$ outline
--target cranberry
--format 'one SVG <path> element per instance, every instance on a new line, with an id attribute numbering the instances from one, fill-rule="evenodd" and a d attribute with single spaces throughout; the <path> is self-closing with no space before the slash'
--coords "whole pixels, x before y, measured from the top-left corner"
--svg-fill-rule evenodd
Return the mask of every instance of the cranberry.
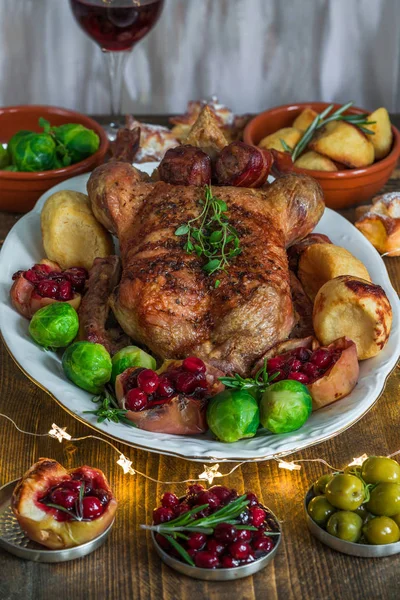
<path id="1" fill-rule="evenodd" d="M 71 282 L 73 289 L 77 292 L 81 292 L 84 290 L 85 282 L 88 277 L 88 273 L 85 268 L 79 267 L 71 267 L 63 272 L 63 275 Z"/>
<path id="2" fill-rule="evenodd" d="M 164 507 L 160 507 L 153 510 L 153 518 L 154 524 L 158 525 L 159 524 L 170 521 L 174 516 L 173 512 L 171 508 Z"/>
<path id="3" fill-rule="evenodd" d="M 78 498 L 78 492 L 74 490 L 66 488 L 60 486 L 55 488 L 50 494 L 50 501 L 55 504 L 59 505 L 66 509 L 70 509 L 74 506 L 76 501 Z"/>
<path id="4" fill-rule="evenodd" d="M 284 365 L 285 363 L 285 359 L 282 355 L 271 358 L 267 362 L 267 370 L 269 371 L 273 371 L 281 369 Z"/>
<path id="5" fill-rule="evenodd" d="M 157 542 L 161 548 L 165 550 L 169 550 L 171 547 L 171 546 L 168 540 L 162 535 L 158 533 L 157 533 L 155 537 Z"/>
<path id="6" fill-rule="evenodd" d="M 226 555 L 227 556 L 223 556 L 221 561 L 223 569 L 224 568 L 233 568 L 239 566 L 239 561 L 231 557 Z"/>
<path id="7" fill-rule="evenodd" d="M 295 349 L 293 352 L 296 357 L 303 362 L 308 361 L 311 353 L 309 350 L 303 347 L 302 347 Z"/>
<path id="8" fill-rule="evenodd" d="M 246 497 L 249 502 L 248 507 L 250 507 L 258 505 L 258 500 L 257 496 L 253 493 L 250 492 L 246 494 Z"/>
<path id="9" fill-rule="evenodd" d="M 124 390 L 127 391 L 130 389 L 138 387 L 137 386 L 137 379 L 140 372 L 145 369 L 139 367 L 135 369 L 130 373 L 128 377 L 124 383 Z"/>
<path id="10" fill-rule="evenodd" d="M 175 391 L 171 380 L 168 376 L 164 375 L 162 375 L 159 379 L 159 381 L 157 389 L 157 394 L 162 397 L 169 398 L 173 396 Z"/>
<path id="11" fill-rule="evenodd" d="M 230 490 L 223 486 L 218 485 L 211 487 L 209 491 L 213 493 L 220 501 L 220 503 L 224 503 L 230 496 Z"/>
<path id="12" fill-rule="evenodd" d="M 208 507 L 201 510 L 200 510 L 196 513 L 194 513 L 196 517 L 197 518 L 201 518 L 209 516 L 211 513 L 212 512 L 209 507 Z M 200 508 L 201 505 L 195 505 L 194 504 L 193 509 L 197 509 Z"/>
<path id="13" fill-rule="evenodd" d="M 203 492 L 205 489 L 203 485 L 199 484 L 193 484 L 187 487 L 187 494 L 197 494 Z"/>
<path id="14" fill-rule="evenodd" d="M 82 499 L 82 513 L 84 519 L 93 519 L 100 516 L 104 512 L 104 508 L 102 504 L 98 498 L 94 496 L 87 496 Z"/>
<path id="15" fill-rule="evenodd" d="M 218 555 L 222 554 L 225 550 L 225 545 L 220 542 L 219 542 L 213 538 L 209 538 L 206 544 L 207 550 L 208 550 L 213 553 Z"/>
<path id="16" fill-rule="evenodd" d="M 197 387 L 202 389 L 203 390 L 208 388 L 208 384 L 207 382 L 206 375 L 203 373 L 199 373 L 197 374 L 196 375 L 196 385 Z"/>
<path id="17" fill-rule="evenodd" d="M 161 499 L 161 503 L 163 507 L 173 508 L 179 504 L 179 500 L 177 496 L 174 494 L 170 492 L 165 492 Z"/>
<path id="18" fill-rule="evenodd" d="M 303 364 L 301 368 L 301 371 L 309 377 L 312 378 L 318 378 L 320 374 L 318 367 L 314 364 L 310 362 L 306 362 L 308 363 Z"/>
<path id="19" fill-rule="evenodd" d="M 251 552 L 250 552 L 249 556 L 244 561 L 243 559 L 242 564 L 248 564 L 254 562 L 256 559 L 255 555 Z"/>
<path id="20" fill-rule="evenodd" d="M 183 502 L 173 508 L 174 514 L 177 517 L 189 511 L 190 510 L 190 506 L 187 504 Z"/>
<path id="21" fill-rule="evenodd" d="M 71 282 L 66 280 L 65 282 L 60 283 L 58 291 L 58 299 L 62 301 L 67 301 L 72 299 L 73 295 L 72 290 L 72 286 Z"/>
<path id="22" fill-rule="evenodd" d="M 331 364 L 332 360 L 332 355 L 330 351 L 322 348 L 318 348 L 320 349 L 315 350 L 310 358 L 310 361 L 315 364 L 318 368 L 322 369 L 326 369 Z"/>
<path id="23" fill-rule="evenodd" d="M 81 471 L 76 471 L 78 472 L 72 473 L 72 479 L 75 480 L 79 481 L 81 487 L 82 483 L 84 483 L 85 487 L 85 494 L 88 494 L 92 492 L 93 483 L 92 479 L 88 476 L 84 476 Z"/>
<path id="24" fill-rule="evenodd" d="M 133 388 L 128 391 L 125 397 L 125 404 L 127 409 L 137 412 L 145 408 L 148 400 L 147 396 L 143 391 L 138 388 Z"/>
<path id="25" fill-rule="evenodd" d="M 191 548 L 187 548 L 187 550 L 186 550 L 189 555 L 193 560 L 198 551 L 195 549 Z M 179 556 L 178 557 L 179 559 Z"/>
<path id="26" fill-rule="evenodd" d="M 255 551 L 257 551 L 270 552 L 272 549 L 274 544 L 273 543 L 272 539 L 269 537 L 262 536 L 257 538 L 252 542 L 252 546 Z"/>
<path id="27" fill-rule="evenodd" d="M 36 291 L 40 296 L 55 299 L 57 299 L 59 288 L 58 284 L 56 282 L 47 280 L 40 280 L 36 285 Z"/>
<path id="28" fill-rule="evenodd" d="M 302 366 L 302 362 L 298 359 L 295 357 L 291 357 L 287 362 L 287 366 L 289 367 L 290 371 L 298 371 Z"/>
<path id="29" fill-rule="evenodd" d="M 260 527 L 264 522 L 266 514 L 264 510 L 262 508 L 258 507 L 252 507 L 249 512 L 250 512 L 252 524 L 256 527 Z"/>
<path id="30" fill-rule="evenodd" d="M 238 498 L 238 494 L 237 490 L 231 488 L 229 498 L 229 502 L 231 502 Z"/>
<path id="31" fill-rule="evenodd" d="M 200 359 L 194 356 L 190 356 L 190 357 L 185 358 L 182 364 L 183 369 L 190 372 L 197 374 L 198 373 L 205 373 L 206 371 L 206 366 L 204 362 Z"/>
<path id="32" fill-rule="evenodd" d="M 226 544 L 231 543 L 237 540 L 238 536 L 238 531 L 234 526 L 227 523 L 219 523 L 215 528 L 214 533 L 214 537 L 216 540 Z"/>
<path id="33" fill-rule="evenodd" d="M 299 372 L 290 372 L 287 378 L 287 379 L 292 380 L 294 380 L 300 382 L 304 384 L 308 384 L 310 380 L 308 376 L 303 373 Z"/>
<path id="34" fill-rule="evenodd" d="M 196 375 L 190 372 L 183 371 L 177 376 L 176 381 L 176 387 L 179 392 L 186 394 L 190 394 L 194 392 L 197 386 Z"/>
<path id="35" fill-rule="evenodd" d="M 207 540 L 207 536 L 205 534 L 197 532 L 194 532 L 190 533 L 189 538 L 186 543 L 188 547 L 197 550 L 203 548 Z"/>
<path id="36" fill-rule="evenodd" d="M 32 269 L 30 269 L 26 271 L 25 270 L 24 275 L 25 279 L 32 283 L 37 283 L 41 278 L 38 274 L 37 272 Z"/>
<path id="37" fill-rule="evenodd" d="M 159 378 L 156 372 L 150 369 L 144 369 L 138 374 L 137 379 L 137 385 L 141 390 L 147 394 L 151 394 L 156 392 L 159 382 Z"/>
<path id="38" fill-rule="evenodd" d="M 269 372 L 269 376 L 273 382 L 275 382 L 283 380 L 286 378 L 286 375 L 284 371 L 282 370 L 274 370 L 276 371 Z"/>
<path id="39" fill-rule="evenodd" d="M 198 495 L 197 502 L 200 505 L 204 504 L 208 504 L 210 508 L 214 509 L 218 507 L 220 505 L 220 501 L 218 497 L 211 491 L 208 490 L 203 492 Z"/>
<path id="40" fill-rule="evenodd" d="M 109 500 L 109 493 L 105 490 L 101 488 L 97 488 L 99 489 L 93 490 L 92 494 L 98 498 L 103 506 L 107 504 Z"/>
<path id="41" fill-rule="evenodd" d="M 251 552 L 251 548 L 248 543 L 240 540 L 232 543 L 228 548 L 230 555 L 234 558 L 238 560 L 243 560 L 247 558 Z"/>
<path id="42" fill-rule="evenodd" d="M 83 482 L 78 480 L 69 480 L 71 481 L 66 481 L 62 482 L 62 487 L 67 488 L 74 491 L 79 492 Z"/>
<path id="43" fill-rule="evenodd" d="M 247 530 L 243 529 L 244 530 L 238 530 L 238 540 L 242 541 L 246 541 L 246 542 L 250 540 L 252 536 L 252 534 L 251 530 Z"/>
<path id="44" fill-rule="evenodd" d="M 210 569 L 215 568 L 219 565 L 219 559 L 217 555 L 205 550 L 206 551 L 199 551 L 195 556 L 195 563 L 197 567 L 202 568 L 206 568 Z"/>
<path id="45" fill-rule="evenodd" d="M 250 514 L 248 510 L 245 510 L 241 512 L 238 518 L 239 518 L 240 523 L 245 525 L 249 523 L 250 519 Z"/>

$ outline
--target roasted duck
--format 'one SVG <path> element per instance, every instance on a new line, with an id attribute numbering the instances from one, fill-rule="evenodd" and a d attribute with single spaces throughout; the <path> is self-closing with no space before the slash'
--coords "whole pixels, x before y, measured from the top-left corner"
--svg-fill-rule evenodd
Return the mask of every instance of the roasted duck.
<path id="1" fill-rule="evenodd" d="M 177 177 L 174 165 L 161 164 L 159 171 L 167 180 L 154 183 L 129 164 L 113 160 L 95 169 L 88 182 L 88 192 L 94 213 L 100 222 L 119 238 L 123 271 L 121 281 L 110 300 L 112 309 L 123 330 L 134 340 L 145 345 L 159 358 L 184 358 L 192 353 L 228 373 L 236 372 L 247 376 L 255 361 L 272 346 L 288 337 L 296 323 L 291 294 L 286 248 L 304 238 L 318 222 L 324 211 L 322 192 L 317 182 L 310 177 L 292 174 L 281 178 L 268 187 L 255 189 L 213 185 L 213 194 L 227 203 L 229 221 L 236 230 L 240 239 L 241 254 L 234 259 L 225 272 L 209 275 L 203 271 L 204 258 L 185 252 L 183 238 L 175 235 L 176 229 L 199 214 L 204 193 L 203 185 L 209 182 L 209 166 L 201 152 L 190 149 L 188 155 L 190 162 L 188 173 L 196 172 L 196 185 L 173 185 L 168 183 L 168 173 L 174 173 L 174 181 Z M 236 155 L 229 164 L 231 171 L 238 162 Z M 177 158 L 167 154 L 164 161 Z M 184 172 L 181 152 L 178 159 Z M 198 159 L 198 168 L 192 163 Z M 215 288 L 217 278 L 221 283 Z"/>

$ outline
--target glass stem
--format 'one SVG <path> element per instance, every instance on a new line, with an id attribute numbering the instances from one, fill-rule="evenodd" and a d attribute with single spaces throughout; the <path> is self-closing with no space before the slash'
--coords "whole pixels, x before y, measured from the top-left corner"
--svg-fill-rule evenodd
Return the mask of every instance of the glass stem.
<path id="1" fill-rule="evenodd" d="M 112 125 L 118 125 L 118 120 L 121 120 L 122 104 L 122 91 L 123 77 L 127 58 L 130 52 L 131 51 L 103 51 L 106 58 L 110 80 L 111 106 Z"/>

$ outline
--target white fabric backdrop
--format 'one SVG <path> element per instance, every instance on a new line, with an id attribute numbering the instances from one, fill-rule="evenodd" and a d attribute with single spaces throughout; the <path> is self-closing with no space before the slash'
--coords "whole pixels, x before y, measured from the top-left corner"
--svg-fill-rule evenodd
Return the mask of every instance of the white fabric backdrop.
<path id="1" fill-rule="evenodd" d="M 390 110 L 400 112 L 399 74 L 400 60 L 400 0 L 166 0 L 164 11 L 155 29 L 134 50 L 129 59 L 125 73 L 123 103 L 124 110 L 136 113 L 182 111 L 189 99 L 197 99 L 215 94 L 237 112 L 256 112 L 273 105 L 294 101 L 320 100 L 345 102 L 351 100 L 368 109 L 384 105 Z M 70 11 L 68 0 L 0 0 L 0 106 L 27 103 L 45 103 L 64 106 L 91 113 L 103 113 L 109 110 L 108 79 L 101 51 L 78 27 Z"/>

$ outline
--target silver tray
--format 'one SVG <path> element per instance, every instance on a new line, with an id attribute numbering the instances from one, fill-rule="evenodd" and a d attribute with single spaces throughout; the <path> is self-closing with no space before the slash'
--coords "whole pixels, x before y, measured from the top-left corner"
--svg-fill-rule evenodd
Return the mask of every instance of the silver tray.
<path id="1" fill-rule="evenodd" d="M 349 542 L 340 539 L 333 536 L 319 526 L 312 520 L 307 511 L 308 504 L 314 496 L 312 486 L 306 494 L 304 502 L 304 511 L 308 527 L 313 536 L 317 538 L 322 543 L 339 552 L 354 556 L 366 558 L 376 558 L 394 555 L 400 553 L 400 542 L 382 545 L 374 545 Z"/>
<path id="2" fill-rule="evenodd" d="M 0 547 L 20 558 L 37 562 L 55 563 L 68 561 L 80 558 L 89 554 L 101 546 L 107 538 L 113 525 L 114 520 L 109 526 L 101 535 L 87 543 L 69 549 L 57 550 L 51 550 L 29 539 L 22 530 L 11 509 L 10 503 L 13 491 L 19 480 L 19 478 L 6 484 L 0 488 Z"/>
<path id="3" fill-rule="evenodd" d="M 282 532 L 279 521 L 274 513 L 269 509 L 260 504 L 275 520 L 279 528 L 280 535 L 273 538 L 277 540 L 273 549 L 265 556 L 258 559 L 251 563 L 237 567 L 230 568 L 210 569 L 195 567 L 176 559 L 165 552 L 156 541 L 154 532 L 151 532 L 152 540 L 156 550 L 161 559 L 169 566 L 179 572 L 192 578 L 210 581 L 224 581 L 240 579 L 250 576 L 260 571 L 268 565 L 274 558 L 281 542 Z"/>

